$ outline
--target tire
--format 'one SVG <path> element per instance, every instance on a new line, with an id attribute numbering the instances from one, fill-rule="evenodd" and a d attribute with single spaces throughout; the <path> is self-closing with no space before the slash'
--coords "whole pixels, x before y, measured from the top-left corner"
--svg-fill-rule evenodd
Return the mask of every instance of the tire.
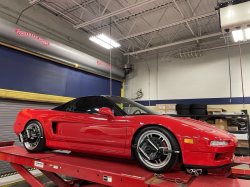
<path id="1" fill-rule="evenodd" d="M 191 114 L 198 115 L 207 115 L 207 110 L 205 109 L 191 109 Z"/>
<path id="2" fill-rule="evenodd" d="M 176 107 L 177 112 L 179 110 L 190 110 L 190 104 L 177 104 Z"/>
<path id="3" fill-rule="evenodd" d="M 32 121 L 30 121 L 26 126 L 24 132 L 27 136 L 26 130 L 27 131 L 28 128 L 30 132 L 31 128 L 33 131 L 34 132 L 36 133 L 37 137 L 32 140 L 30 138 L 30 140 L 23 143 L 26 150 L 31 153 L 37 153 L 44 152 L 46 149 L 46 142 L 44 134 L 44 131 L 42 126 L 39 121 L 34 120 Z"/>
<path id="4" fill-rule="evenodd" d="M 207 104 L 192 104 L 191 107 L 191 109 L 207 109 Z"/>
<path id="5" fill-rule="evenodd" d="M 144 151 L 148 157 L 152 155 L 151 153 L 153 153 L 157 151 L 153 148 L 152 144 L 149 144 L 148 138 L 154 143 L 158 143 L 153 145 L 161 146 L 168 147 L 168 150 L 173 150 L 178 151 L 180 152 L 180 148 L 178 143 L 174 136 L 167 130 L 161 127 L 155 126 L 150 126 L 141 130 L 137 136 L 136 137 L 135 142 L 136 146 L 135 155 L 136 158 L 143 167 L 149 171 L 156 173 L 162 173 L 167 171 L 174 167 L 177 163 L 180 157 L 180 153 L 167 153 L 165 155 L 161 153 L 157 159 L 153 159 L 151 160 L 147 159 L 145 155 L 141 151 L 141 149 L 144 149 Z M 146 141 L 149 145 L 144 146 Z M 145 151 L 150 151 L 150 153 L 146 153 Z M 147 150 L 145 150 L 146 146 Z M 154 152 L 151 151 L 154 150 Z"/>
<path id="6" fill-rule="evenodd" d="M 190 115 L 190 110 L 177 110 L 177 114 L 180 115 Z"/>

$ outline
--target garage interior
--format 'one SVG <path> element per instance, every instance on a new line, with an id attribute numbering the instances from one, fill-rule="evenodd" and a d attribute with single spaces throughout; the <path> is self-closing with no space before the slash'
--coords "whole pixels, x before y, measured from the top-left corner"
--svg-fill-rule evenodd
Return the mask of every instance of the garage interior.
<path id="1" fill-rule="evenodd" d="M 0 6 L 0 186 L 4 187 L 11 186 L 38 186 L 37 183 L 31 183 L 9 163 L 21 164 L 14 160 L 5 161 L 1 148 L 11 146 L 8 142 L 15 141 L 14 146 L 24 147 L 13 130 L 13 126 L 20 111 L 27 108 L 51 109 L 77 98 L 87 96 L 109 95 L 127 98 L 151 109 L 161 115 L 194 119 L 222 129 L 233 134 L 239 140 L 234 152 L 236 158 L 234 162 L 239 165 L 229 168 L 230 176 L 223 170 L 207 170 L 206 173 L 198 168 L 191 171 L 187 169 L 173 176 L 165 174 L 144 173 L 142 168 L 136 171 L 137 176 L 124 174 L 137 167 L 131 163 L 118 165 L 108 160 L 100 161 L 104 168 L 104 172 L 110 173 L 107 179 L 99 181 L 92 177 L 79 178 L 63 173 L 58 173 L 63 180 L 69 182 L 68 186 L 166 186 L 196 186 L 200 185 L 241 187 L 250 185 L 250 154 L 249 141 L 250 84 L 249 63 L 250 55 L 249 51 L 250 41 L 250 0 L 244 0 L 90 0 L 0 0 Z M 39 171 L 39 167 L 22 164 L 29 171 L 45 186 L 64 186 L 62 181 L 54 184 L 48 175 Z M 110 166 L 123 168 L 125 173 L 112 174 L 112 170 L 107 170 Z M 157 181 L 149 181 L 147 177 L 152 175 Z M 146 182 L 141 185 L 142 179 Z"/>

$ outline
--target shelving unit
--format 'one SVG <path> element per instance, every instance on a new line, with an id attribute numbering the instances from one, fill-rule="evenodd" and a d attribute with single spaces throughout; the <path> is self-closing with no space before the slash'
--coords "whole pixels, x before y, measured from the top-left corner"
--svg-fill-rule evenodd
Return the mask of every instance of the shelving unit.
<path id="1" fill-rule="evenodd" d="M 223 119 L 232 119 L 236 118 L 241 119 L 245 118 L 248 130 L 241 130 L 236 131 L 226 130 L 229 132 L 233 134 L 248 134 L 248 141 L 249 147 L 236 147 L 236 150 L 248 150 L 248 155 L 250 155 L 250 130 L 249 119 L 249 115 L 185 115 L 171 114 L 167 114 L 167 115 L 175 117 L 189 117 L 193 119 L 200 120 L 202 117 L 202 119 L 206 118 Z"/>

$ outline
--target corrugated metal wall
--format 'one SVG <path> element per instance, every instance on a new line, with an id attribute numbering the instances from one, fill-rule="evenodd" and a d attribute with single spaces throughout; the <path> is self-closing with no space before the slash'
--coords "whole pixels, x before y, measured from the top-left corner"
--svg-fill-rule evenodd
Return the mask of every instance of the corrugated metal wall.
<path id="1" fill-rule="evenodd" d="M 0 99 L 0 142 L 3 141 L 16 141 L 15 145 L 22 146 L 13 130 L 13 125 L 19 112 L 23 109 L 26 108 L 53 108 L 61 104 L 43 103 L 33 102 L 23 101 L 4 99 Z M 14 170 L 10 165 L 8 162 L 2 161 L 0 159 L 0 175 L 6 173 L 13 172 Z"/>

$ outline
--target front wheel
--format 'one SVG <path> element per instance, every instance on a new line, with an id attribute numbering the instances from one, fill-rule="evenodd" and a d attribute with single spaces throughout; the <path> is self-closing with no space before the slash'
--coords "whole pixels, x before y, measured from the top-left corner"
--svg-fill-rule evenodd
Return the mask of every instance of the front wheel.
<path id="1" fill-rule="evenodd" d="M 174 167 L 177 163 L 179 159 L 180 155 L 180 148 L 178 143 L 174 136 L 168 131 L 164 128 L 155 126 L 150 126 L 152 127 L 147 127 L 140 131 L 136 138 L 135 142 L 136 144 L 136 148 L 135 155 L 137 159 L 143 167 L 152 172 L 158 173 L 162 173 L 167 171 Z"/>
<path id="2" fill-rule="evenodd" d="M 24 140 L 23 141 L 24 146 L 27 151 L 33 153 L 37 153 L 42 152 L 46 150 L 46 140 L 45 140 L 43 128 L 40 122 L 33 120 L 35 121 L 32 121 L 27 124 L 23 133 Z"/>

